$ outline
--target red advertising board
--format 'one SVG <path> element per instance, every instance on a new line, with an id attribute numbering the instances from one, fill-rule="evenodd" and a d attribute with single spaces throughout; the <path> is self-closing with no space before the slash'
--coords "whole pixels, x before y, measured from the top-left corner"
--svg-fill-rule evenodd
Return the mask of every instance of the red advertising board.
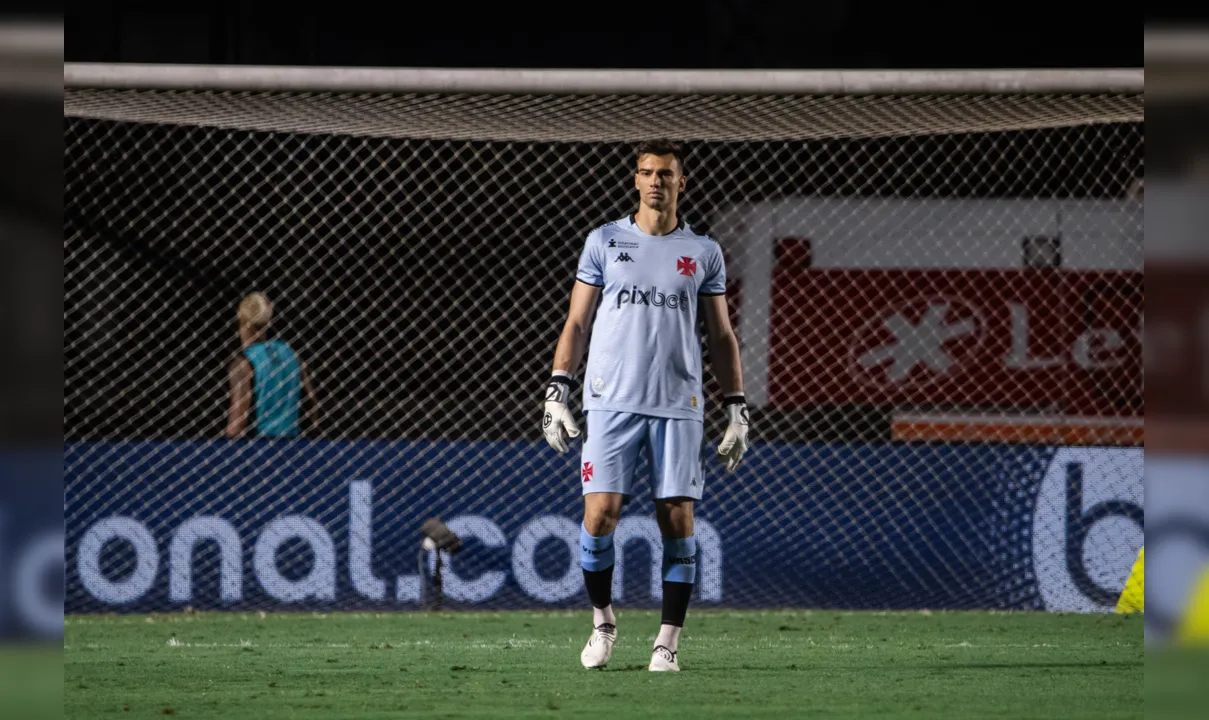
<path id="1" fill-rule="evenodd" d="M 769 403 L 781 407 L 828 403 L 866 403 L 1005 411 L 1024 411 L 1086 416 L 1142 416 L 1142 345 L 1143 273 L 1114 271 L 951 269 L 819 269 L 798 267 L 778 268 L 773 275 L 769 378 Z"/>
<path id="2" fill-rule="evenodd" d="M 1181 265 L 1164 262 L 1148 262 L 1146 270 L 1153 288 L 1147 307 L 1147 351 L 1145 365 L 1150 418 L 1161 421 L 1187 421 L 1203 423 L 1209 418 L 1209 265 L 1190 261 Z M 1209 447 L 1209 434 L 1201 442 L 1203 447 Z"/>

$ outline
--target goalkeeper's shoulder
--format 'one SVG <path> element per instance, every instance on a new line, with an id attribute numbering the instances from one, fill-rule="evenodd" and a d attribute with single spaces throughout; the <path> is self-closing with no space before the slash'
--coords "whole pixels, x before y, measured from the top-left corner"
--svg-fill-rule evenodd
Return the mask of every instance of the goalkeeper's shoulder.
<path id="1" fill-rule="evenodd" d="M 721 244 L 714 233 L 710 231 L 710 227 L 704 223 L 695 223 L 687 225 L 686 230 L 701 244 L 707 255 L 715 256 L 718 268 L 724 268 L 726 264 L 726 254 Z"/>
<path id="2" fill-rule="evenodd" d="M 708 223 L 698 222 L 686 223 L 686 231 L 703 243 L 720 251 L 722 246 L 720 242 Z"/>
<path id="3" fill-rule="evenodd" d="M 624 223 L 628 223 L 628 217 L 625 218 L 620 218 L 608 221 L 596 226 L 589 230 L 585 237 L 590 240 L 594 239 L 600 241 L 607 232 L 624 229 Z"/>

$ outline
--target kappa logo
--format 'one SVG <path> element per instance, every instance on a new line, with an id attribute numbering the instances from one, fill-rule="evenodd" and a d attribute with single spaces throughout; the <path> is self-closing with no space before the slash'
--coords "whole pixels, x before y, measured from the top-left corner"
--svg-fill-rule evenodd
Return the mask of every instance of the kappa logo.
<path id="1" fill-rule="evenodd" d="M 889 390 L 916 389 L 932 385 L 949 377 L 976 357 L 982 346 L 986 332 L 986 323 L 980 310 L 972 304 L 959 298 L 931 297 L 917 299 L 887 310 L 864 324 L 856 331 L 850 346 L 851 371 L 854 377 L 872 386 Z"/>
<path id="2" fill-rule="evenodd" d="M 632 257 L 627 253 L 623 252 L 616 257 L 616 262 L 633 262 Z"/>

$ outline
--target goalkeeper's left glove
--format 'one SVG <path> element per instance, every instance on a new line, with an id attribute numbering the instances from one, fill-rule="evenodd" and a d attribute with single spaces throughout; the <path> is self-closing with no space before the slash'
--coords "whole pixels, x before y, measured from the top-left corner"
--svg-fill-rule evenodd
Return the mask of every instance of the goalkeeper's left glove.
<path id="1" fill-rule="evenodd" d="M 729 423 L 722 441 L 718 447 L 719 460 L 725 463 L 727 472 L 733 472 L 744 455 L 747 448 L 747 438 L 750 422 L 748 409 L 745 403 L 745 396 L 741 393 L 732 393 L 725 398 L 725 405 L 728 415 Z"/>

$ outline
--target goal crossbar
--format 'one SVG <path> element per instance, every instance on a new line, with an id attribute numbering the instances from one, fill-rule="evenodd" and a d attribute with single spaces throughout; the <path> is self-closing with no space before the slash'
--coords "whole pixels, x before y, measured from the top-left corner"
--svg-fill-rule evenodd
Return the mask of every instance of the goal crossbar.
<path id="1" fill-rule="evenodd" d="M 191 90 L 271 92 L 550 94 L 756 95 L 1051 94 L 1115 94 L 1143 92 L 1144 74 L 1141 68 L 1093 69 L 850 70 L 632 70 L 322 67 L 192 65 L 188 64 L 64 63 L 64 88 L 89 89 Z"/>

